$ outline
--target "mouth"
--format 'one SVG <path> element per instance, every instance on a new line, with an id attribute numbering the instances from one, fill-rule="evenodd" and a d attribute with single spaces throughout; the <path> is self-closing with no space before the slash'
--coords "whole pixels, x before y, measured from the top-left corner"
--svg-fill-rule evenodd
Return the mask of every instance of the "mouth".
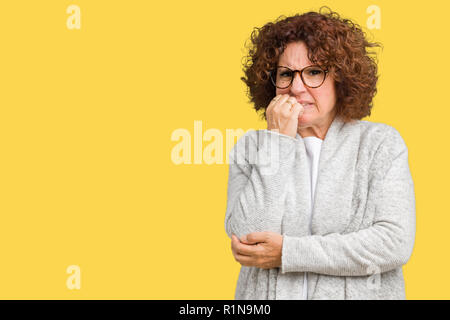
<path id="1" fill-rule="evenodd" d="M 308 109 L 314 107 L 315 104 L 311 103 L 305 103 L 307 104 L 302 104 L 304 108 L 304 109 Z"/>

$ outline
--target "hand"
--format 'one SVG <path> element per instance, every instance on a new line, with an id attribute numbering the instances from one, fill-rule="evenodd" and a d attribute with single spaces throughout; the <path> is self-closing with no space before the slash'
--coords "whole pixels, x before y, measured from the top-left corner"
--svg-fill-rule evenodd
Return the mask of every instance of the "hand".
<path id="1" fill-rule="evenodd" d="M 241 241 L 236 235 L 232 234 L 232 241 L 231 245 L 233 254 L 237 262 L 244 266 L 252 266 L 267 269 L 279 267 L 281 266 L 281 259 L 283 236 L 273 232 L 255 232 L 242 236 Z"/>
<path id="2" fill-rule="evenodd" d="M 298 122 L 298 118 L 303 114 L 304 110 L 303 106 L 299 103 L 297 101 L 294 97 L 290 97 L 289 94 L 277 95 L 279 96 L 274 97 L 267 108 L 266 113 L 267 120 L 268 130 L 272 130 L 295 138 L 297 133 Z M 287 102 L 290 101 L 291 103 Z"/>

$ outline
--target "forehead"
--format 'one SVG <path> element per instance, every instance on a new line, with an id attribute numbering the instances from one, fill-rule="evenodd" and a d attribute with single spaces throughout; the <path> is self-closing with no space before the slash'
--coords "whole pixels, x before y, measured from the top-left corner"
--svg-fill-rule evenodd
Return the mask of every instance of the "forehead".
<path id="1" fill-rule="evenodd" d="M 293 42 L 288 44 L 282 54 L 280 55 L 278 64 L 281 65 L 296 69 L 300 69 L 304 67 L 308 66 L 312 64 L 308 57 L 308 50 L 304 42 L 300 41 L 298 42 Z"/>

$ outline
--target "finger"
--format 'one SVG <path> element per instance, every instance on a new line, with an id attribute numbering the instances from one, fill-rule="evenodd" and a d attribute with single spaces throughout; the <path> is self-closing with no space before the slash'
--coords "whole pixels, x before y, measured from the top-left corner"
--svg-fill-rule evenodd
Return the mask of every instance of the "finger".
<path id="1" fill-rule="evenodd" d="M 246 245 L 248 244 L 238 244 L 240 245 L 236 246 L 236 253 L 239 254 L 247 256 L 254 256 L 258 253 L 260 249 L 261 248 L 254 244 Z"/>
<path id="2" fill-rule="evenodd" d="M 231 249 L 233 256 L 237 255 L 236 254 L 236 246 L 235 242 L 232 242 Z"/>
<path id="3" fill-rule="evenodd" d="M 284 118 L 290 118 L 292 113 L 291 111 L 293 107 L 293 104 L 289 102 L 287 102 L 283 104 L 281 108 L 281 113 Z"/>
<path id="4" fill-rule="evenodd" d="M 233 253 L 240 253 L 244 255 L 246 255 L 246 254 L 242 252 L 242 253 L 240 252 L 243 245 L 244 246 L 248 246 L 248 245 L 244 243 L 238 238 L 234 235 L 232 235 L 232 237 L 234 236 L 234 240 L 232 242 L 232 249 Z M 245 235 L 241 236 L 244 237 L 245 237 Z"/>
<path id="5" fill-rule="evenodd" d="M 235 248 L 240 242 L 236 235 L 233 234 L 232 237 L 231 242 L 231 246 L 232 250 L 235 250 Z"/>
<path id="6" fill-rule="evenodd" d="M 293 97 L 289 97 L 287 101 L 290 105 L 289 107 L 289 111 L 292 111 L 294 105 L 298 103 L 298 101 Z"/>
<path id="7" fill-rule="evenodd" d="M 269 104 L 267 108 L 267 111 L 265 112 L 269 112 L 274 107 L 276 103 L 282 96 L 283 95 L 278 95 L 274 97 Z"/>
<path id="8" fill-rule="evenodd" d="M 276 102 L 273 108 L 275 110 L 280 109 L 281 106 L 288 100 L 290 96 L 287 94 L 283 94 Z"/>
<path id="9" fill-rule="evenodd" d="M 236 261 L 243 265 L 248 266 L 253 266 L 257 263 L 255 263 L 255 259 L 251 257 L 238 254 L 236 254 L 235 257 Z"/>
<path id="10" fill-rule="evenodd" d="M 241 242 L 242 243 L 248 245 L 254 245 L 254 244 L 245 239 L 244 240 L 240 240 Z"/>
<path id="11" fill-rule="evenodd" d="M 298 103 L 298 102 L 295 97 L 290 96 L 287 100 L 288 101 L 292 103 L 293 104 Z"/>
<path id="12" fill-rule="evenodd" d="M 278 95 L 277 95 L 272 99 L 271 103 L 274 104 L 284 95 L 280 94 Z"/>
<path id="13" fill-rule="evenodd" d="M 239 239 L 241 243 L 250 244 L 247 239 L 247 235 L 243 235 L 243 237 L 242 235 L 240 239 Z"/>
<path id="14" fill-rule="evenodd" d="M 277 96 L 273 98 L 271 102 L 269 104 L 265 111 L 267 123 L 268 123 L 268 128 L 272 126 L 272 112 L 273 108 L 278 100 L 281 98 L 281 95 L 277 95 Z"/>
<path id="15" fill-rule="evenodd" d="M 291 112 L 295 104 L 298 103 L 297 100 L 293 97 L 289 97 L 282 106 L 281 109 L 281 113 L 282 113 L 284 117 L 289 117 L 291 116 Z"/>
<path id="16" fill-rule="evenodd" d="M 299 117 L 304 113 L 304 109 L 303 105 L 299 104 L 301 103 L 295 103 L 291 111 L 293 116 L 298 117 Z"/>
<path id="17" fill-rule="evenodd" d="M 235 235 L 233 233 L 232 238 L 232 245 L 236 246 L 237 245 L 241 243 L 240 239 Z"/>
<path id="18" fill-rule="evenodd" d="M 253 243 L 266 242 L 268 238 L 267 232 L 254 232 L 247 235 L 247 241 L 251 243 Z"/>

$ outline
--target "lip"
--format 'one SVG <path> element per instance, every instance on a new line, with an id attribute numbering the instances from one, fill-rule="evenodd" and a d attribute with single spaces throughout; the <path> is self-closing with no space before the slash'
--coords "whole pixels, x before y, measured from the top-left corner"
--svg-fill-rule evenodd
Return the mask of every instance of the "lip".
<path id="1" fill-rule="evenodd" d="M 299 101 L 297 102 L 303 105 L 308 104 L 314 104 L 314 102 L 308 101 Z"/>

